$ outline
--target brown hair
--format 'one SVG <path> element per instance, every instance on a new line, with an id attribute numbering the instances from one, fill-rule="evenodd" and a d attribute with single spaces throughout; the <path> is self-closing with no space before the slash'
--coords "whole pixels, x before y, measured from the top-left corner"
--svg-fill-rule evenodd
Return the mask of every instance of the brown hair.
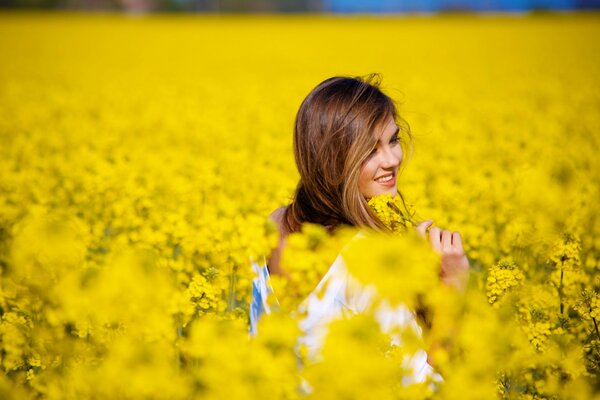
<path id="1" fill-rule="evenodd" d="M 378 140 L 373 133 L 376 129 L 383 129 L 383 125 L 390 117 L 394 118 L 402 133 L 408 137 L 408 141 L 401 140 L 403 147 L 412 144 L 412 136 L 408 125 L 398 114 L 394 101 L 379 89 L 381 79 L 377 73 L 364 77 L 334 77 L 327 79 L 314 88 L 303 101 L 296 116 L 294 131 L 294 154 L 300 177 L 292 203 L 288 206 L 283 217 L 283 229 L 289 233 L 299 231 L 303 222 L 308 222 L 323 225 L 331 232 L 340 225 L 365 226 L 380 230 L 387 229 L 370 208 L 365 198 L 359 192 L 358 183 L 361 167 Z"/>

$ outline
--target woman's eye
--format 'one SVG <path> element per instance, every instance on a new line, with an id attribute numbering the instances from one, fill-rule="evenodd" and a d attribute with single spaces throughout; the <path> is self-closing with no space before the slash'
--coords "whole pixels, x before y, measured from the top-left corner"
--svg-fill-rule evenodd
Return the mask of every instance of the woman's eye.
<path id="1" fill-rule="evenodd" d="M 390 143 L 399 143 L 400 141 L 400 139 L 398 135 L 395 135 L 390 141 Z"/>

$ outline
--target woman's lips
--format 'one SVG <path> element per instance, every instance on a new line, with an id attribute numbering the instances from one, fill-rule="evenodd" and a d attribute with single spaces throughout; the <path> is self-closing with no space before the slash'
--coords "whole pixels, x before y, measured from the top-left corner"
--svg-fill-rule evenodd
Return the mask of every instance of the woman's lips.
<path id="1" fill-rule="evenodd" d="M 376 179 L 375 181 L 380 184 L 384 186 L 391 186 L 395 185 L 396 180 L 396 176 L 394 174 L 390 174 Z"/>

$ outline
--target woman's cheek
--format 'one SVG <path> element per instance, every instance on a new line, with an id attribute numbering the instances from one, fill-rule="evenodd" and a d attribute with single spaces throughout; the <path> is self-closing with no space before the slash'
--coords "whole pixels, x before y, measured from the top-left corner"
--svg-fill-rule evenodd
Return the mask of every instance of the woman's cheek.
<path id="1" fill-rule="evenodd" d="M 359 190 L 363 196 L 370 197 L 375 195 L 374 190 L 374 186 L 375 182 L 374 179 L 377 168 L 377 164 L 376 159 L 372 158 L 366 162 L 361 169 L 359 177 Z"/>

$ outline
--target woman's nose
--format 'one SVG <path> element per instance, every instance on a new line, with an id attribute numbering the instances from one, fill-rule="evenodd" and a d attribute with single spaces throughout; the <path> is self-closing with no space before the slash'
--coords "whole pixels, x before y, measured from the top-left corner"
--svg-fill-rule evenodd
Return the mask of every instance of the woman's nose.
<path id="1" fill-rule="evenodd" d="M 401 152 L 399 155 L 397 150 L 390 148 L 392 147 L 386 147 L 388 148 L 384 150 L 383 154 L 382 167 L 386 168 L 395 167 L 399 165 L 401 161 Z"/>

